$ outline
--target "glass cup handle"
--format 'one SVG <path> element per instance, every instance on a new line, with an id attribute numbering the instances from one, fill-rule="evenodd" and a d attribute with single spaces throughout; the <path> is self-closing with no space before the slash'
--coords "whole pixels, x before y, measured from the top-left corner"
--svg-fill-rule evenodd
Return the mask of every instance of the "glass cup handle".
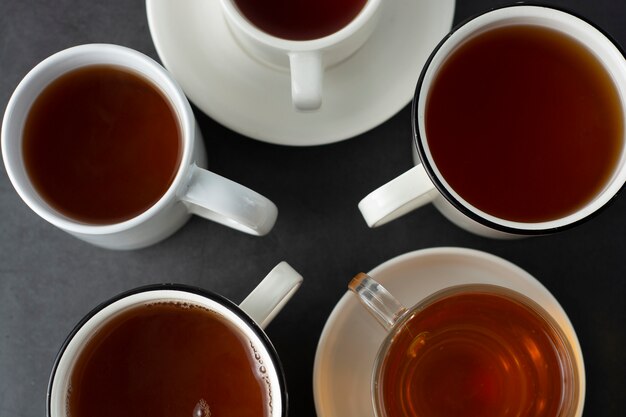
<path id="1" fill-rule="evenodd" d="M 407 309 L 381 285 L 371 277 L 364 273 L 360 273 L 353 278 L 349 284 L 349 289 L 355 294 L 371 315 L 375 317 L 380 324 L 387 330 L 390 330 L 400 317 L 406 313 Z"/>
<path id="2" fill-rule="evenodd" d="M 439 193 L 426 172 L 422 164 L 418 164 L 409 170 L 385 184 L 369 194 L 359 202 L 358 206 L 365 220 L 369 227 L 377 227 L 402 216 L 415 209 L 429 203 L 434 200 Z"/>
<path id="3" fill-rule="evenodd" d="M 268 233 L 272 228 L 277 218 L 278 210 L 274 203 L 265 197 L 242 185 L 212 172 L 193 165 L 187 188 L 181 199 L 192 213 L 227 226 L 253 235 L 262 236 Z"/>
<path id="4" fill-rule="evenodd" d="M 257 286 L 240 304 L 240 308 L 254 320 L 261 328 L 265 328 L 284 306 L 295 293 L 298 289 L 303 281 L 303 277 L 286 262 L 282 261 L 268 273 L 268 274 Z"/>

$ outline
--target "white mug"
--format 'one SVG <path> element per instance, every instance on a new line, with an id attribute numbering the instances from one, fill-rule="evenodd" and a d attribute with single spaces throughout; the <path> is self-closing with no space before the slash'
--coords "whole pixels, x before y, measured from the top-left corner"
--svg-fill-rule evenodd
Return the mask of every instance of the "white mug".
<path id="1" fill-rule="evenodd" d="M 219 295 L 199 288 L 173 284 L 160 284 L 141 287 L 121 294 L 101 304 L 85 316 L 75 327 L 65 341 L 57 356 L 52 370 L 47 392 L 47 417 L 67 417 L 67 399 L 73 367 L 89 339 L 110 320 L 118 314 L 130 308 L 162 302 L 185 303 L 201 307 L 217 314 L 226 320 L 250 340 L 259 356 L 259 361 L 265 366 L 267 379 L 272 397 L 271 417 L 287 417 L 287 393 L 284 373 L 277 353 L 263 330 L 302 284 L 302 276 L 285 262 L 281 262 L 266 276 L 239 306 Z"/>
<path id="2" fill-rule="evenodd" d="M 44 60 L 28 73 L 15 90 L 6 109 L 2 130 L 2 153 L 8 175 L 17 192 L 29 207 L 48 222 L 73 235 L 92 244 L 111 249 L 133 249 L 148 246 L 166 238 L 184 225 L 192 213 L 247 233 L 260 236 L 268 233 L 274 225 L 277 215 L 277 208 L 270 200 L 239 184 L 204 169 L 207 163 L 203 140 L 190 106 L 180 87 L 166 70 L 152 59 L 134 50 L 116 45 L 102 44 L 87 44 L 63 50 Z M 40 196 L 29 179 L 23 160 L 22 142 L 24 126 L 30 107 L 45 87 L 59 76 L 78 68 L 96 64 L 106 64 L 126 68 L 142 75 L 162 91 L 175 111 L 181 131 L 181 159 L 174 179 L 169 188 L 158 201 L 138 216 L 116 224 L 94 225 L 77 222 L 54 209 Z"/>
<path id="3" fill-rule="evenodd" d="M 323 77 L 324 70 L 344 60 L 357 51 L 366 41 L 376 26 L 382 0 L 367 0 L 360 12 L 352 21 L 335 33 L 316 39 L 303 41 L 283 39 L 264 32 L 251 23 L 239 10 L 234 0 L 220 0 L 225 17 L 233 34 L 245 51 L 265 64 L 280 70 L 289 70 L 291 77 L 291 94 L 294 107 L 301 111 L 309 111 L 318 109 L 322 105 Z"/>
<path id="4" fill-rule="evenodd" d="M 521 4 L 493 10 L 469 20 L 453 30 L 434 50 L 422 71 L 415 93 L 413 102 L 412 117 L 414 143 L 413 156 L 416 166 L 377 189 L 361 200 L 358 206 L 369 227 L 378 227 L 430 202 L 449 220 L 465 230 L 484 237 L 507 239 L 551 233 L 576 225 L 595 214 L 611 200 L 626 182 L 626 131 L 622 136 L 622 148 L 615 170 L 599 193 L 584 206 L 570 214 L 553 220 L 537 222 L 521 222 L 500 218 L 480 210 L 461 197 L 447 182 L 437 167 L 430 152 L 424 123 L 426 106 L 425 102 L 434 79 L 445 60 L 462 42 L 474 35 L 495 27 L 518 24 L 538 25 L 556 30 L 569 35 L 591 50 L 612 79 L 621 101 L 622 119 L 626 121 L 626 61 L 620 49 L 599 30 L 587 22 L 567 13 L 545 6 L 530 6 Z"/>

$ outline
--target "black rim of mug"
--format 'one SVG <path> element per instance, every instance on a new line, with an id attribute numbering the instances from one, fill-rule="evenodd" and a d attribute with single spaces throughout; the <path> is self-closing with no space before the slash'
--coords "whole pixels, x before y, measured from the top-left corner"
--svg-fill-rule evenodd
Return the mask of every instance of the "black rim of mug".
<path id="1" fill-rule="evenodd" d="M 69 344 L 76 334 L 93 316 L 106 307 L 113 303 L 129 296 L 141 293 L 154 291 L 167 290 L 187 292 L 201 296 L 216 302 L 229 309 L 245 322 L 254 332 L 265 346 L 276 371 L 278 381 L 281 394 L 282 417 L 286 417 L 288 404 L 285 373 L 275 348 L 265 333 L 263 329 L 236 304 L 222 296 L 211 291 L 197 287 L 182 284 L 166 283 L 161 284 L 154 284 L 143 286 L 123 292 L 98 305 L 93 309 L 78 322 L 63 343 L 55 359 L 50 376 L 47 389 L 46 412 L 46 417 L 52 417 L 51 412 L 52 390 L 54 378 L 60 361 Z"/>
<path id="2" fill-rule="evenodd" d="M 567 9 L 528 2 L 520 2 L 513 4 L 492 8 L 465 19 L 455 26 L 451 30 L 437 45 L 433 50 L 422 68 L 416 87 L 412 103 L 411 118 L 414 146 L 416 147 L 420 161 L 423 165 L 429 177 L 437 189 L 444 197 L 450 203 L 463 214 L 475 221 L 492 229 L 507 233 L 519 235 L 539 235 L 552 233 L 563 230 L 569 229 L 587 221 L 595 216 L 612 203 L 624 187 L 620 188 L 607 202 L 590 214 L 576 221 L 560 226 L 542 229 L 527 229 L 510 227 L 490 221 L 474 212 L 455 198 L 436 175 L 430 161 L 426 156 L 418 126 L 417 117 L 418 103 L 420 99 L 419 94 L 427 71 L 432 61 L 441 48 L 455 32 L 470 22 L 485 14 L 498 10 L 521 6 L 530 6 L 550 9 L 566 13 L 588 24 L 600 32 L 607 40 L 613 44 L 626 60 L 626 55 L 622 47 L 611 35 L 589 20 Z M 625 140 L 622 146 L 626 146 Z"/>

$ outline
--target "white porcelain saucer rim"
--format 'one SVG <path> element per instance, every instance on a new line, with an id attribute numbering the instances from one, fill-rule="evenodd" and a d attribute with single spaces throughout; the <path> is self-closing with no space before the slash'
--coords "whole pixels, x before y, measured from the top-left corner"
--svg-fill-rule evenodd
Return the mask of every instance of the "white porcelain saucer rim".
<path id="1" fill-rule="evenodd" d="M 176 4 L 177 15 L 172 16 L 170 0 L 146 0 L 148 21 L 154 44 L 162 62 L 178 81 L 191 101 L 204 113 L 226 127 L 246 136 L 270 143 L 294 146 L 309 146 L 333 143 L 354 137 L 384 123 L 410 102 L 421 67 L 438 41 L 446 35 L 451 27 L 456 3 L 452 0 L 432 2 L 410 0 L 387 2 L 382 6 L 391 16 L 390 22 L 417 15 L 416 23 L 399 25 L 392 30 L 375 30 L 371 37 L 378 39 L 375 44 L 369 42 L 352 57 L 328 70 L 326 76 L 330 92 L 333 80 L 345 86 L 346 72 L 366 59 L 371 51 L 396 50 L 383 45 L 403 45 L 408 43 L 387 42 L 396 31 L 413 41 L 413 54 L 398 54 L 396 65 L 386 64 L 381 60 L 369 60 L 370 64 L 357 67 L 373 67 L 365 73 L 349 77 L 350 94 L 325 96 L 322 108 L 318 114 L 303 115 L 292 110 L 286 111 L 285 97 L 289 96 L 288 74 L 267 68 L 259 70 L 261 84 L 280 85 L 271 94 L 276 97 L 268 99 L 258 116 L 251 107 L 260 100 L 260 88 L 245 96 L 251 100 L 242 99 L 245 91 L 237 88 L 234 82 L 220 76 L 222 69 L 216 69 L 200 56 L 204 50 L 219 50 L 215 40 L 210 48 L 198 46 L 197 36 L 200 32 L 189 12 L 211 10 L 210 24 L 203 25 L 203 30 L 213 30 L 219 36 L 229 36 L 228 44 L 234 41 L 229 31 L 222 33 L 225 25 L 219 3 L 215 1 L 186 0 Z M 210 98 L 205 84 L 201 81 L 206 74 L 219 77 L 218 99 Z M 227 54 L 235 63 L 243 60 L 255 63 L 243 71 L 249 72 L 259 64 L 237 48 Z M 370 82 L 374 87 L 354 89 Z M 386 80 L 392 81 L 397 85 L 390 89 Z M 398 13 L 398 7 L 404 7 L 408 12 Z M 239 103 L 246 111 L 234 110 Z M 191 68 L 190 62 L 197 63 L 198 69 Z M 234 94 L 225 94 L 226 89 Z M 195 39 L 184 44 L 187 39 Z"/>
<path id="2" fill-rule="evenodd" d="M 496 265 L 505 269 L 522 279 L 535 288 L 553 304 L 549 307 L 560 316 L 556 318 L 570 338 L 578 366 L 579 376 L 579 402 L 576 417 L 581 417 L 583 413 L 586 388 L 586 378 L 584 360 L 578 338 L 574 328 L 566 313 L 558 301 L 541 282 L 520 267 L 498 256 L 474 249 L 455 247 L 434 247 L 414 251 L 403 254 L 389 260 L 377 266 L 368 273 L 385 284 L 385 271 L 406 262 L 421 258 L 425 258 L 438 256 L 463 257 L 470 259 L 481 260 L 486 264 Z M 324 405 L 320 401 L 320 387 L 323 383 L 323 378 L 321 366 L 322 357 L 326 352 L 327 340 L 330 336 L 331 330 L 348 304 L 359 303 L 351 292 L 347 290 L 334 307 L 325 324 L 319 339 L 314 360 L 313 373 L 313 382 L 314 400 L 317 417 L 358 417 L 356 416 L 341 416 L 325 415 Z"/>

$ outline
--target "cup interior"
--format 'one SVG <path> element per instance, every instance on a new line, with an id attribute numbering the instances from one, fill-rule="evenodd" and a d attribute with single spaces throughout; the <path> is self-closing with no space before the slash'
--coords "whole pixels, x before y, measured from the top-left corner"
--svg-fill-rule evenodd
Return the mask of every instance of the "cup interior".
<path id="1" fill-rule="evenodd" d="M 44 60 L 29 72 L 17 87 L 9 102 L 5 113 L 2 131 L 2 153 L 7 172 L 17 192 L 30 207 L 43 218 L 63 229 L 80 233 L 106 234 L 129 227 L 156 213 L 161 206 L 174 197 L 176 187 L 183 181 L 184 172 L 183 167 L 188 165 L 192 155 L 194 123 L 190 106 L 177 84 L 161 66 L 147 56 L 125 47 L 103 44 L 89 44 L 66 49 Z M 92 225 L 79 222 L 60 212 L 50 205 L 40 196 L 30 180 L 24 164 L 22 142 L 24 125 L 32 104 L 46 87 L 58 77 L 71 71 L 82 67 L 101 64 L 121 67 L 141 75 L 146 79 L 166 97 L 175 112 L 180 131 L 181 145 L 181 158 L 176 175 L 168 190 L 157 203 L 136 217 L 117 224 L 109 225 Z"/>
<path id="2" fill-rule="evenodd" d="M 216 294 L 198 288 L 172 284 L 164 284 L 143 287 L 123 293 L 95 308 L 77 324 L 64 343 L 58 354 L 53 367 L 48 387 L 47 398 L 47 417 L 68 417 L 67 395 L 70 388 L 70 380 L 74 367 L 81 352 L 92 336 L 103 326 L 121 313 L 139 306 L 160 303 L 181 303 L 195 305 L 213 312 L 233 325 L 249 340 L 259 357 L 257 366 L 265 368 L 264 377 L 270 392 L 269 403 L 272 417 L 285 416 L 287 407 L 286 400 L 285 378 L 278 356 L 271 343 L 261 328 L 235 304 Z"/>
<path id="3" fill-rule="evenodd" d="M 245 33 L 252 38 L 257 40 L 266 45 L 279 49 L 287 51 L 299 51 L 323 49 L 337 44 L 349 37 L 373 18 L 377 10 L 381 4 L 383 0 L 366 0 L 364 5 L 354 18 L 347 24 L 335 32 L 318 38 L 307 40 L 295 40 L 278 37 L 271 34 L 261 29 L 247 18 L 242 12 L 234 0 L 221 0 L 222 8 L 228 18 L 234 23 Z"/>
<path id="4" fill-rule="evenodd" d="M 389 360 L 389 353 L 392 347 L 398 340 L 406 323 L 416 316 L 423 314 L 424 310 L 435 303 L 456 295 L 479 294 L 496 295 L 523 307 L 542 319 L 545 325 L 545 329 L 559 354 L 559 365 L 561 369 L 560 380 L 563 381 L 561 398 L 557 399 L 560 403 L 560 410 L 556 416 L 561 417 L 581 416 L 584 399 L 579 391 L 579 377 L 576 355 L 569 337 L 550 314 L 533 300 L 518 292 L 507 288 L 491 284 L 464 284 L 451 287 L 435 292 L 412 307 L 396 322 L 378 350 L 375 361 L 371 387 L 376 417 L 390 417 L 384 405 L 383 397 L 385 388 L 382 381 L 385 368 L 393 360 Z M 523 344 L 524 340 L 520 337 L 518 343 Z M 419 339 L 420 335 L 412 335 L 413 338 Z"/>
<path id="5" fill-rule="evenodd" d="M 622 120 L 626 122 L 626 61 L 620 48 L 600 30 L 588 22 L 569 13 L 549 7 L 539 6 L 515 5 L 490 11 L 466 21 L 454 29 L 434 50 L 421 73 L 414 98 L 412 118 L 414 141 L 420 160 L 440 193 L 454 206 L 469 217 L 494 229 L 516 234 L 542 234 L 573 226 L 585 220 L 594 214 L 614 197 L 626 180 L 626 147 L 624 143 L 626 131 L 622 132 L 622 144 L 617 163 L 610 178 L 605 184 L 585 206 L 570 214 L 558 219 L 538 222 L 525 222 L 513 221 L 497 217 L 481 210 L 473 205 L 456 192 L 440 171 L 429 147 L 425 126 L 425 117 L 428 93 L 436 76 L 448 57 L 466 41 L 489 30 L 506 26 L 519 25 L 541 26 L 558 31 L 576 40 L 595 56 L 612 80 L 621 103 Z"/>

